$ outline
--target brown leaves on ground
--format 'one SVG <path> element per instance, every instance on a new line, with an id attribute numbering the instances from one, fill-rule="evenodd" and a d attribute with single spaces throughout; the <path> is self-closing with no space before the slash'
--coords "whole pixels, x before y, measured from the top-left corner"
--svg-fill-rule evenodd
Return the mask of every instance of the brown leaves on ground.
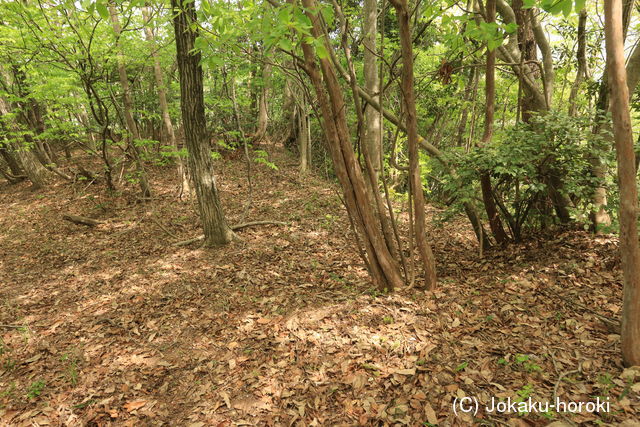
<path id="1" fill-rule="evenodd" d="M 241 230 L 242 242 L 214 250 L 170 246 L 176 241 L 157 224 L 184 240 L 200 234 L 192 203 L 174 200 L 173 172 L 170 168 L 152 171 L 158 200 L 147 204 L 136 202 L 133 187 L 111 197 L 98 188 L 58 186 L 37 194 L 22 186 L 0 186 L 0 325 L 0 424 L 17 425 L 342 425 L 419 424 L 458 425 L 544 425 L 550 423 L 634 423 L 637 419 L 640 369 L 621 369 L 618 328 L 622 288 L 614 239 L 572 231 L 490 252 L 481 260 L 464 220 L 432 227 L 430 234 L 439 264 L 440 286 L 433 294 L 407 289 L 387 297 L 372 290 L 348 232 L 348 222 L 333 187 L 317 177 L 299 178 L 293 160 L 278 149 L 269 149 L 279 171 L 255 167 L 253 207 L 247 220 L 287 221 L 288 226 L 263 226 Z M 493 397 L 540 401 L 590 401 L 599 396 L 611 399 L 611 413 L 556 414 L 494 414 L 482 409 Z M 243 209 L 247 191 L 239 161 L 219 161 L 222 196 L 231 223 Z M 454 415 L 452 401 L 471 395 L 482 404 L 475 418 Z M 88 229 L 60 220 L 65 212 L 100 219 L 106 223 Z"/>

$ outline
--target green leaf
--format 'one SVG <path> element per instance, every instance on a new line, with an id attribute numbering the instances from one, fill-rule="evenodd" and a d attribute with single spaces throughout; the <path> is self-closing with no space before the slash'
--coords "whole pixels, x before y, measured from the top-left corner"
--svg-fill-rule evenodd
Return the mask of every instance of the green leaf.
<path id="1" fill-rule="evenodd" d="M 104 3 L 100 2 L 96 2 L 95 5 L 96 9 L 101 17 L 106 20 L 109 19 L 110 15 L 108 9 Z"/>
<path id="2" fill-rule="evenodd" d="M 334 10 L 332 6 L 330 5 L 325 5 L 327 6 L 321 8 L 321 12 L 322 16 L 326 23 L 329 27 L 332 27 L 334 22 Z"/>
<path id="3" fill-rule="evenodd" d="M 535 6 L 536 0 L 524 0 L 522 8 L 525 9 L 529 9 Z"/>
<path id="4" fill-rule="evenodd" d="M 505 31 L 509 34 L 510 34 L 514 33 L 517 29 L 518 25 L 514 22 L 512 22 L 504 26 Z"/>
<path id="5" fill-rule="evenodd" d="M 565 16 L 569 15 L 572 9 L 573 5 L 573 0 L 543 0 L 541 5 L 544 10 L 552 14 L 556 15 L 562 12 Z"/>
<path id="6" fill-rule="evenodd" d="M 582 11 L 582 9 L 584 9 L 586 2 L 586 0 L 575 0 L 575 12 L 578 13 Z"/>
<path id="7" fill-rule="evenodd" d="M 315 46 L 316 48 L 317 54 L 320 59 L 327 59 L 329 56 L 329 54 L 322 40 L 316 40 Z"/>
<path id="8" fill-rule="evenodd" d="M 287 38 L 283 38 L 278 41 L 278 47 L 286 51 L 291 51 L 293 48 L 292 41 Z"/>
<path id="9" fill-rule="evenodd" d="M 503 44 L 501 39 L 489 39 L 487 42 L 487 46 L 490 51 L 492 51 Z"/>

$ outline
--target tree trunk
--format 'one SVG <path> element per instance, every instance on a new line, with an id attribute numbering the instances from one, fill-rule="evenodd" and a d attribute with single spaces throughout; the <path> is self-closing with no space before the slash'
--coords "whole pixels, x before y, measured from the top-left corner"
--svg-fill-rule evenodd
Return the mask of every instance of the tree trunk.
<path id="1" fill-rule="evenodd" d="M 588 75 L 586 56 L 586 33 L 587 11 L 585 6 L 579 15 L 579 19 L 577 35 L 577 52 L 576 57 L 578 65 L 576 72 L 576 77 L 572 86 L 568 102 L 569 105 L 568 114 L 573 117 L 577 116 L 577 98 L 582 84 Z"/>
<path id="2" fill-rule="evenodd" d="M 615 142 L 611 140 L 612 130 L 607 117 L 610 107 L 608 73 L 607 66 L 605 63 L 605 69 L 600 84 L 594 121 L 593 133 L 601 136 L 601 140 L 594 147 L 594 151 L 608 151 Z M 607 201 L 607 191 L 603 185 L 597 185 L 592 195 L 592 201 L 593 207 L 590 215 L 593 231 L 598 234 L 611 225 L 611 218 L 606 209 Z M 640 47 L 636 44 L 627 64 L 626 68 L 628 93 L 631 98 L 640 77 Z M 607 172 L 607 167 L 595 152 L 589 159 L 592 175 L 601 181 L 605 179 Z M 623 12 L 622 23 L 623 39 L 626 39 L 633 4 L 634 0 L 623 0 Z"/>
<path id="3" fill-rule="evenodd" d="M 373 209 L 371 196 L 367 191 L 363 175 L 355 155 L 349 135 L 343 94 L 334 69 L 327 57 L 319 57 L 320 70 L 318 70 L 314 48 L 304 39 L 302 45 L 304 57 L 304 71 L 309 77 L 314 87 L 324 123 L 325 134 L 334 164 L 334 169 L 342 187 L 348 212 L 355 225 L 356 231 L 362 238 L 366 254 L 365 260 L 373 281 L 379 289 L 390 291 L 403 283 L 398 262 L 392 257 L 381 232 L 381 221 Z M 311 34 L 327 45 L 327 35 L 321 29 L 315 0 L 302 0 L 306 15 L 312 22 Z"/>
<path id="4" fill-rule="evenodd" d="M 622 0 L 604 0 L 605 22 L 605 35 L 608 78 L 611 90 L 610 105 L 611 109 L 618 167 L 618 181 L 620 192 L 620 243 L 621 259 L 624 281 L 624 289 L 621 336 L 622 356 L 625 366 L 640 365 L 640 248 L 638 244 L 637 218 L 638 198 L 636 182 L 635 157 L 630 115 L 629 96 L 625 66 L 622 9 Z"/>
<path id="5" fill-rule="evenodd" d="M 461 147 L 465 146 L 465 134 L 469 113 L 470 106 L 472 98 L 475 98 L 475 90 L 477 87 L 476 80 L 478 73 L 475 67 L 471 67 L 469 73 L 469 78 L 464 90 L 462 110 L 461 113 L 457 131 L 457 146 Z"/>
<path id="6" fill-rule="evenodd" d="M 154 36 L 150 21 L 149 15 L 148 6 L 142 7 L 142 13 L 145 24 L 144 28 L 146 38 L 150 45 L 151 49 L 151 53 L 154 63 L 154 72 L 163 124 L 168 138 L 168 142 L 178 153 L 180 148 L 176 138 L 169 111 L 163 74 L 161 67 Z M 179 197 L 185 196 L 189 198 L 191 194 L 191 187 L 185 163 L 181 156 L 177 154 L 176 159 L 178 170 L 178 178 L 181 186 L 180 188 Z"/>
<path id="7" fill-rule="evenodd" d="M 527 13 L 527 9 L 523 9 L 523 0 L 513 0 L 513 10 L 515 15 L 515 19 L 518 26 L 517 31 L 518 45 L 521 56 L 519 60 L 523 62 L 532 61 L 537 61 L 537 48 L 532 26 Z M 522 122 L 529 123 L 533 112 L 544 111 L 546 108 L 539 105 L 534 94 L 530 91 L 526 85 L 523 85 L 522 95 L 520 101 Z M 535 64 L 531 63 L 522 66 L 524 74 L 533 77 L 533 79 L 540 77 L 539 69 Z"/>
<path id="8" fill-rule="evenodd" d="M 34 189 L 39 189 L 45 187 L 47 184 L 49 173 L 47 169 L 42 164 L 38 159 L 33 152 L 22 147 L 14 147 L 14 152 L 22 168 L 33 185 Z"/>
<path id="9" fill-rule="evenodd" d="M 310 137 L 309 116 L 307 108 L 306 97 L 303 92 L 300 101 L 300 105 L 297 106 L 299 113 L 297 114 L 298 124 L 298 135 L 300 154 L 300 172 L 303 174 L 309 170 L 310 162 Z"/>
<path id="10" fill-rule="evenodd" d="M 0 155 L 6 163 L 12 175 L 17 176 L 22 176 L 23 172 L 14 156 L 7 150 L 4 146 L 0 145 Z"/>
<path id="11" fill-rule="evenodd" d="M 545 74 L 541 76 L 538 68 L 534 63 L 523 65 L 524 72 L 523 81 L 527 74 L 534 80 L 538 77 L 542 78 L 544 83 L 543 96 L 545 103 L 541 105 L 539 99 L 529 85 L 523 84 L 523 93 L 520 105 L 522 121 L 526 123 L 530 122 L 532 113 L 549 111 L 551 104 L 551 89 L 553 81 L 553 68 L 546 67 L 548 60 L 545 56 Z M 537 52 L 538 46 L 535 32 L 537 23 L 531 9 L 523 9 L 523 0 L 513 0 L 513 10 L 518 28 L 517 33 L 519 48 L 521 55 L 520 62 L 537 61 Z M 550 200 L 561 223 L 567 223 L 572 220 L 568 209 L 572 204 L 570 199 L 564 193 L 564 178 L 557 169 L 552 161 L 544 178 Z M 538 25 L 537 30 L 541 31 Z"/>
<path id="12" fill-rule="evenodd" d="M 256 131 L 253 138 L 253 142 L 258 143 L 265 139 L 268 123 L 268 103 L 269 85 L 271 73 L 271 64 L 264 62 L 262 70 L 262 78 L 258 102 L 258 117 Z"/>
<path id="13" fill-rule="evenodd" d="M 485 113 L 485 126 L 481 146 L 484 146 L 490 143 L 493 135 L 493 127 L 495 107 L 495 69 L 496 51 L 487 47 L 486 60 L 485 95 L 486 102 Z M 480 176 L 481 188 L 484 204 L 491 230 L 497 244 L 503 244 L 507 242 L 508 237 L 503 227 L 493 195 L 491 180 L 489 171 L 483 171 Z M 496 7 L 495 0 L 487 0 L 486 7 L 486 15 L 488 23 L 494 23 L 495 19 Z"/>
<path id="14" fill-rule="evenodd" d="M 418 135 L 418 143 L 427 153 L 438 161 L 444 169 L 453 179 L 460 189 L 463 185 L 454 167 L 452 167 L 440 150 L 425 140 L 422 136 Z M 485 248 L 489 248 L 491 244 L 483 228 L 477 209 L 473 203 L 467 201 L 463 203 L 465 211 L 473 228 L 479 243 Z M 404 132 L 407 132 L 406 124 L 404 123 L 388 109 L 384 108 L 364 91 L 364 89 L 357 87 L 358 94 L 370 104 L 384 115 L 384 117 Z"/>
<path id="15" fill-rule="evenodd" d="M 425 271 L 425 284 L 427 289 L 435 288 L 437 279 L 435 265 L 435 260 L 431 248 L 426 239 L 424 193 L 421 179 L 418 146 L 417 119 L 414 88 L 412 39 L 409 20 L 410 16 L 407 0 L 390 0 L 396 11 L 398 19 L 401 49 L 403 65 L 401 87 L 405 110 L 405 118 L 408 144 L 410 176 L 410 186 L 413 193 L 414 207 L 414 226 L 416 242 Z"/>
<path id="16" fill-rule="evenodd" d="M 38 159 L 32 150 L 32 147 L 28 148 L 23 145 L 22 146 L 17 142 L 13 141 L 8 144 L 8 154 L 2 156 L 6 159 L 14 158 L 15 162 L 7 161 L 12 171 L 23 170 L 27 177 L 32 183 L 35 190 L 46 186 L 51 173 L 43 165 Z M 0 118 L 10 115 L 9 105 L 4 99 L 0 98 Z M 19 135 L 19 126 L 10 119 L 6 121 L 6 126 L 13 126 L 12 132 Z M 0 126 L 4 124 L 0 120 Z"/>
<path id="17" fill-rule="evenodd" d="M 375 99 L 379 101 L 380 83 L 378 75 L 376 42 L 377 30 L 377 4 L 376 0 L 364 0 L 364 6 L 363 10 L 364 20 L 364 36 L 363 40 L 364 50 L 364 70 L 365 90 Z M 378 177 L 381 165 L 381 140 L 382 131 L 380 115 L 375 108 L 368 104 L 366 104 L 364 117 L 365 121 L 363 136 L 363 143 L 367 145 L 368 151 L 374 171 L 374 182 L 378 182 Z"/>
<path id="18" fill-rule="evenodd" d="M 204 105 L 203 80 L 203 72 L 200 64 L 201 56 L 200 52 L 194 49 L 197 35 L 195 3 L 191 2 L 185 2 L 182 8 L 179 0 L 171 0 L 176 44 L 178 69 L 180 77 L 181 101 L 181 106 L 184 134 L 188 151 L 189 167 L 195 187 L 205 237 L 204 242 L 205 246 L 216 246 L 226 244 L 235 239 L 235 235 L 227 224 L 219 198 L 213 168 L 213 161 L 210 151 L 207 136 Z"/>
<path id="19" fill-rule="evenodd" d="M 135 162 L 138 175 L 137 176 L 143 199 L 151 197 L 151 191 L 146 172 L 136 142 L 141 139 L 138 128 L 132 114 L 133 106 L 125 64 L 121 52 L 119 52 L 117 64 L 120 82 L 123 92 L 123 111 L 125 118 L 126 125 L 130 135 L 129 144 Z M 119 39 L 121 35 L 121 29 L 116 9 L 112 0 L 109 5 L 110 16 L 114 32 L 116 35 L 116 42 L 119 51 Z"/>

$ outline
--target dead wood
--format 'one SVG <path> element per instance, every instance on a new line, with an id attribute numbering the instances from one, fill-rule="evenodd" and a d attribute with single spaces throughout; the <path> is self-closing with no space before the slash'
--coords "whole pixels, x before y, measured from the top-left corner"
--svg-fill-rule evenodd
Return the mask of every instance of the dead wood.
<path id="1" fill-rule="evenodd" d="M 73 223 L 78 225 L 82 225 L 94 227 L 94 226 L 105 223 L 101 221 L 86 217 L 67 214 L 66 214 L 61 217 L 65 220 Z"/>

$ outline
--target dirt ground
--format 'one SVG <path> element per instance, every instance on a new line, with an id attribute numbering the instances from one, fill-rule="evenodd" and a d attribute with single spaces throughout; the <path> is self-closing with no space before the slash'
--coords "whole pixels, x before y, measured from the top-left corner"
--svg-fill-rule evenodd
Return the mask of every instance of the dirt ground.
<path id="1" fill-rule="evenodd" d="M 616 239 L 573 230 L 561 231 L 479 256 L 476 244 L 463 219 L 440 224 L 436 208 L 430 208 L 430 237 L 438 263 L 439 288 L 433 293 L 408 288 L 386 296 L 373 290 L 358 255 L 336 187 L 317 175 L 300 178 L 294 159 L 277 147 L 266 147 L 279 170 L 253 165 L 252 203 L 243 219 L 249 189 L 241 156 L 217 161 L 221 197 L 231 224 L 259 220 L 284 221 L 287 225 L 266 225 L 239 230 L 242 242 L 214 250 L 172 244 L 200 234 L 193 201 L 177 201 L 173 168 L 157 166 L 150 172 L 157 198 L 151 203 L 140 203 L 131 184 L 117 194 L 107 194 L 102 184 L 60 182 L 46 190 L 33 192 L 27 184 L 0 185 L 0 425 L 184 426 L 279 425 L 530 425 L 615 424 L 638 425 L 640 370 L 621 367 L 619 329 L 622 289 Z M 493 398 L 516 401 L 610 402 L 608 411 L 572 413 L 496 413 L 485 407 Z M 454 412 L 453 402 L 466 397 L 477 398 L 480 410 L 474 415 Z M 62 214 L 85 215 L 105 222 L 93 229 L 63 221 Z"/>

